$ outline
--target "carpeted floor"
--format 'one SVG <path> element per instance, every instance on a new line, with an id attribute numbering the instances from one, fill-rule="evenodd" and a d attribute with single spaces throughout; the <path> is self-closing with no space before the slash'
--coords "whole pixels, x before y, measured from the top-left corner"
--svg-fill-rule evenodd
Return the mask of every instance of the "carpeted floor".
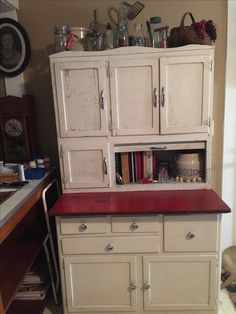
<path id="1" fill-rule="evenodd" d="M 234 304 L 236 310 L 236 282 L 233 282 L 232 284 L 226 287 L 226 288 L 231 299 L 233 304 Z M 223 283 L 227 278 L 228 278 L 229 274 L 226 272 L 221 274 L 221 279 Z"/>
<path id="2" fill-rule="evenodd" d="M 227 287 L 227 290 L 232 301 L 235 307 L 236 310 L 236 283 L 232 283 L 231 285 Z"/>

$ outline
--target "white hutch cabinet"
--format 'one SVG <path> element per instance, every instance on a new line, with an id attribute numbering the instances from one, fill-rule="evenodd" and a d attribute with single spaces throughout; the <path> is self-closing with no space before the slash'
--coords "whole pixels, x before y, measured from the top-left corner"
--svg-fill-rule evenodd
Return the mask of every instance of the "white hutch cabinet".
<path id="1" fill-rule="evenodd" d="M 213 109 L 214 47 L 193 45 L 178 48 L 158 49 L 139 47 L 129 47 L 97 52 L 61 52 L 50 57 L 61 171 L 63 194 L 71 198 L 68 205 L 73 203 L 72 210 L 68 210 L 68 215 L 56 214 L 64 313 L 99 313 L 116 314 L 120 313 L 191 314 L 217 314 L 219 278 L 219 269 L 218 260 L 220 249 L 220 215 L 217 211 L 185 215 L 177 210 L 173 213 L 148 214 L 142 213 L 131 215 L 128 209 L 125 215 L 121 212 L 114 216 L 111 212 L 117 204 L 115 196 L 106 196 L 111 192 L 125 192 L 128 196 L 124 206 L 135 212 L 135 200 L 129 198 L 131 192 L 138 191 L 137 193 L 186 190 L 185 196 L 190 192 L 194 200 L 194 191 L 211 189 L 211 147 L 213 128 Z M 169 181 L 161 182 L 156 178 L 148 184 L 144 181 L 135 181 L 132 175 L 133 170 L 137 176 L 138 170 L 133 168 L 132 156 L 141 151 L 142 158 L 148 158 L 155 153 L 158 161 L 165 161 L 170 167 Z M 187 152 L 201 155 L 201 182 L 186 182 L 178 181 L 174 172 L 176 154 Z M 129 157 L 129 161 L 126 165 L 130 176 L 126 183 L 118 178 L 120 155 Z M 96 215 L 76 215 L 76 206 L 90 209 Z M 144 208 L 149 202 L 146 193 L 145 198 L 136 203 Z M 94 206 L 102 208 L 98 217 Z M 96 199 L 98 192 L 105 197 Z M 63 201 L 63 206 L 67 209 L 67 203 Z M 153 158 L 150 162 L 153 167 Z"/>
<path id="2" fill-rule="evenodd" d="M 160 155 L 160 159 L 166 159 L 173 164 L 176 154 L 180 149 L 192 151 L 202 154 L 203 164 L 203 181 L 199 184 L 175 184 L 173 176 L 168 185 L 155 183 L 147 187 L 156 190 L 162 189 L 210 188 L 211 133 L 213 129 L 212 106 L 212 99 L 214 48 L 206 46 L 190 46 L 187 47 L 167 49 L 137 48 L 130 47 L 98 52 L 73 52 L 59 53 L 51 56 L 51 70 L 52 76 L 62 179 L 64 192 L 79 191 L 86 189 L 94 190 L 98 188 L 112 191 L 119 190 L 144 190 L 148 188 L 142 184 L 133 184 L 131 178 L 126 186 L 117 184 L 116 171 L 117 166 L 115 155 L 124 152 L 128 153 L 138 151 L 149 152 L 155 150 Z M 173 144 L 179 145 L 179 149 L 173 149 Z"/>

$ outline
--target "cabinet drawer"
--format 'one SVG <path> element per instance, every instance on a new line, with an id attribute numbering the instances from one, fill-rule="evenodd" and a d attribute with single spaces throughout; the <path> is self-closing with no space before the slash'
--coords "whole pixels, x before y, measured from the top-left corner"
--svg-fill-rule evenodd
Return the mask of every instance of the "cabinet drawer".
<path id="1" fill-rule="evenodd" d="M 101 237 L 93 238 L 95 237 L 87 238 L 64 238 L 61 243 L 62 249 L 63 254 L 92 254 L 101 253 L 99 254 L 108 253 L 140 253 L 155 252 L 155 253 L 160 251 L 160 242 L 158 236 L 143 236 L 141 237 L 135 236 L 133 237 Z"/>
<path id="2" fill-rule="evenodd" d="M 125 232 L 129 232 L 134 233 L 141 232 L 145 233 L 145 232 L 149 233 L 150 232 L 159 232 L 159 217 L 157 216 L 127 216 L 129 217 L 123 216 L 119 216 L 117 217 L 112 217 L 112 232 L 121 232 L 121 233 Z"/>
<path id="3" fill-rule="evenodd" d="M 217 215 L 188 215 L 184 216 L 164 216 L 164 252 L 205 251 L 216 251 L 218 244 L 217 240 L 218 236 L 218 220 Z"/>
<path id="4" fill-rule="evenodd" d="M 60 222 L 61 232 L 62 235 L 71 234 L 81 234 L 100 233 L 106 233 L 110 231 L 110 217 L 74 217 L 68 218 L 70 217 L 66 218 L 61 218 Z"/>

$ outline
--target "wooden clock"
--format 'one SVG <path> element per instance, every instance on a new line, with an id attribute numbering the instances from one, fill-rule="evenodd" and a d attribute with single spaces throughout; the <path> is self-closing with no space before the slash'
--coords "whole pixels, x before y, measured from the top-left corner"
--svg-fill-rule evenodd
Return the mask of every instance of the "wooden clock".
<path id="1" fill-rule="evenodd" d="M 32 95 L 28 95 L 21 97 L 8 96 L 0 98 L 0 159 L 6 162 L 23 162 L 32 159 L 32 156 L 37 153 L 38 143 L 36 137 L 34 118 L 35 117 L 34 110 L 34 101 Z"/>

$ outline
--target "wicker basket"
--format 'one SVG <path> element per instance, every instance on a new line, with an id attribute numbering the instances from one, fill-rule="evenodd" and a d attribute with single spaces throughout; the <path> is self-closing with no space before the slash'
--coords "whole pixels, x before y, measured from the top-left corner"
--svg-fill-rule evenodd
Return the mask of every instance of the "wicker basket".
<path id="1" fill-rule="evenodd" d="M 207 33 L 205 33 L 204 38 L 201 38 L 197 27 L 196 28 L 196 23 L 192 13 L 188 12 L 186 12 L 183 16 L 179 27 L 175 27 L 171 29 L 170 34 L 167 41 L 167 46 L 170 47 L 177 47 L 186 45 L 191 44 L 212 45 L 214 44 L 214 41 L 212 40 L 211 39 Z M 184 22 L 187 15 L 189 15 L 192 21 L 192 25 L 188 26 L 184 26 Z"/>

